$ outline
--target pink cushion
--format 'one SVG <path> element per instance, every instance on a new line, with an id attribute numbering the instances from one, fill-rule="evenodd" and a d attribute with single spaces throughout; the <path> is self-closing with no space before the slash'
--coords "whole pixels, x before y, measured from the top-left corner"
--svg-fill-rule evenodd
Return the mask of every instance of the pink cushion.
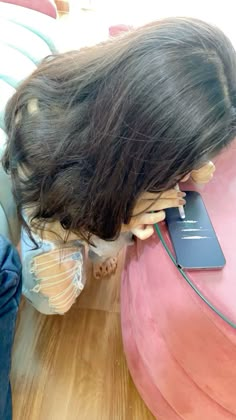
<path id="1" fill-rule="evenodd" d="M 132 28 L 133 27 L 129 25 L 119 24 L 114 26 L 109 27 L 109 35 L 113 37 L 117 36 L 123 33 L 124 32 L 130 31 Z"/>
<path id="2" fill-rule="evenodd" d="M 56 6 L 53 0 L 0 0 L 0 2 L 3 2 L 13 4 L 27 8 L 40 12 L 52 17 L 52 18 L 56 18 L 57 16 L 57 11 Z"/>
<path id="3" fill-rule="evenodd" d="M 142 397 L 156 418 L 167 420 L 197 420 L 201 419 L 214 420 L 231 420 L 236 419 L 235 391 L 236 387 L 236 330 L 218 316 L 196 293 L 188 284 L 171 261 L 156 235 L 149 240 L 128 248 L 127 259 L 123 276 L 121 296 L 122 330 L 125 352 L 132 377 Z M 236 143 L 217 160 L 217 170 L 214 180 L 201 192 L 226 257 L 226 266 L 223 270 L 189 273 L 191 280 L 212 303 L 234 322 L 236 322 L 236 162 Z M 167 240 L 167 233 L 164 227 L 163 232 Z"/>

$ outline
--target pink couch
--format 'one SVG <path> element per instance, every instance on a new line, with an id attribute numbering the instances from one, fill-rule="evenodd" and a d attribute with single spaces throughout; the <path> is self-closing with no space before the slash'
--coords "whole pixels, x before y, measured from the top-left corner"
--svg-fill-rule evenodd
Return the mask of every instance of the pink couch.
<path id="1" fill-rule="evenodd" d="M 52 0 L 0 0 L 0 2 L 9 3 L 17 5 L 37 11 L 56 19 L 57 15 L 57 9 L 54 1 Z"/>
<path id="2" fill-rule="evenodd" d="M 218 236 L 227 261 L 224 270 L 199 270 L 191 271 L 187 274 L 196 290 L 184 279 L 171 260 L 157 235 L 146 241 L 137 241 L 133 247 L 128 247 L 121 292 L 122 329 L 125 352 L 132 377 L 141 395 L 156 419 L 173 420 L 236 420 L 235 392 L 236 388 L 236 260 L 236 226 L 235 219 L 236 197 L 236 141 L 217 160 L 217 173 L 212 182 L 200 190 Z M 166 226 L 163 223 L 160 227 L 166 243 L 171 246 Z M 199 297 L 196 291 L 200 292 L 208 302 Z"/>

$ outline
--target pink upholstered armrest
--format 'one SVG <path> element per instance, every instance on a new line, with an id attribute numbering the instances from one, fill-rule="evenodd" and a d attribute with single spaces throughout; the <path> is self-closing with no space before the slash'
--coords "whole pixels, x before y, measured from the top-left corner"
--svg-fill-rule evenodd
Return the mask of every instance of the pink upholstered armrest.
<path id="1" fill-rule="evenodd" d="M 57 16 L 57 9 L 55 4 L 53 0 L 0 0 L 2 2 L 14 4 L 20 6 L 34 10 L 45 14 L 52 17 L 52 18 L 56 18 Z"/>

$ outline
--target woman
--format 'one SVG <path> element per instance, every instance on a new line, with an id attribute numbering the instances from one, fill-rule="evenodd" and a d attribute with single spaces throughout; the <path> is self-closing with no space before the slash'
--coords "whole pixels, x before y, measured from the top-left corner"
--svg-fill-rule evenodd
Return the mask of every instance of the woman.
<path id="1" fill-rule="evenodd" d="M 74 51 L 47 58 L 39 67 L 19 88 L 8 104 L 5 118 L 8 141 L 3 161 L 5 169 L 11 173 L 14 195 L 22 225 L 23 292 L 39 311 L 46 313 L 64 313 L 69 309 L 84 286 L 84 250 L 88 245 L 91 257 L 95 260 L 95 275 L 109 273 L 116 269 L 116 255 L 123 246 L 132 243 L 132 235 L 146 240 L 153 232 L 153 224 L 164 220 L 166 208 L 184 205 L 184 194 L 175 190 L 176 184 L 191 177 L 198 182 L 211 180 L 215 167 L 209 160 L 216 155 L 234 139 L 236 132 L 236 117 L 234 105 L 236 101 L 236 60 L 235 52 L 230 42 L 221 31 L 202 22 L 192 19 L 175 18 L 153 23 L 133 31 L 123 37 L 83 51 Z"/>

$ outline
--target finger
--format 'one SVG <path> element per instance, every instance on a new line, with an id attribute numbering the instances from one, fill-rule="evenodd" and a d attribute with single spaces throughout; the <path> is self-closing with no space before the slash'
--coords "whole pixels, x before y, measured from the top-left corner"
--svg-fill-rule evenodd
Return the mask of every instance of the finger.
<path id="1" fill-rule="evenodd" d="M 153 226 L 149 225 L 145 226 L 139 227 L 132 229 L 132 233 L 138 238 L 141 240 L 145 240 L 152 236 L 154 232 L 154 230 Z"/>
<path id="2" fill-rule="evenodd" d="M 182 183 L 187 182 L 190 178 L 191 177 L 191 173 L 188 174 L 179 181 Z"/>
<path id="3" fill-rule="evenodd" d="M 156 200 L 160 197 L 161 193 L 161 192 L 152 193 L 148 192 L 145 192 L 141 194 L 138 200 L 138 201 L 141 200 Z"/>
<path id="4" fill-rule="evenodd" d="M 215 169 L 211 168 L 213 169 L 208 168 L 210 169 L 205 169 L 201 171 L 193 171 L 191 174 L 191 176 L 195 176 L 201 178 L 205 178 L 209 176 L 215 172 Z"/>
<path id="5" fill-rule="evenodd" d="M 132 228 L 133 225 L 135 229 L 136 226 L 144 224 L 145 225 L 152 225 L 156 223 L 158 223 L 164 220 L 165 218 L 165 212 L 163 211 L 159 211 L 161 212 L 153 213 L 145 213 L 138 216 L 134 217 L 130 224 L 131 228 Z"/>
<path id="6" fill-rule="evenodd" d="M 214 171 L 206 171 L 203 173 L 204 172 L 200 172 L 192 173 L 191 176 L 192 180 L 197 183 L 206 183 L 210 181 L 213 177 Z"/>
<path id="7" fill-rule="evenodd" d="M 170 208 L 174 208 L 178 207 L 183 206 L 186 204 L 186 200 L 182 199 L 160 199 L 160 200 L 149 207 L 147 211 L 150 212 L 152 212 L 164 210 Z"/>
<path id="8" fill-rule="evenodd" d="M 186 193 L 181 191 L 179 191 L 175 189 L 171 189 L 161 193 L 160 198 L 163 199 L 174 199 L 178 197 L 181 198 L 186 196 Z"/>
<path id="9" fill-rule="evenodd" d="M 201 177 L 209 176 L 207 175 L 212 174 L 215 172 L 216 168 L 213 162 L 209 161 L 209 162 L 200 168 L 191 172 L 191 176 L 193 175 Z"/>
<path id="10" fill-rule="evenodd" d="M 201 178 L 192 178 L 194 182 L 198 183 L 199 184 L 206 184 L 210 182 L 213 178 L 213 176 L 215 175 L 211 174 L 207 177 Z"/>
<path id="11" fill-rule="evenodd" d="M 168 199 L 164 199 L 164 198 L 158 200 L 152 204 L 151 204 L 147 201 L 142 201 L 135 207 L 133 215 L 134 217 L 139 214 L 148 212 L 164 210 L 168 208 L 177 207 L 181 206 L 186 204 L 186 201 L 182 198 Z"/>
<path id="12" fill-rule="evenodd" d="M 209 169 L 205 171 L 205 175 L 209 175 L 208 176 L 212 174 L 214 174 L 215 170 L 215 168 L 211 168 L 211 170 L 209 167 Z"/>
<path id="13" fill-rule="evenodd" d="M 146 192 L 141 195 L 138 201 L 145 200 L 150 200 L 155 201 L 161 198 L 173 198 L 180 197 L 184 196 L 184 193 L 181 192 L 174 189 L 171 189 L 163 192 L 153 193 Z"/>
<path id="14" fill-rule="evenodd" d="M 207 167 L 208 167 L 210 171 L 214 172 L 216 169 L 216 168 L 215 164 L 211 161 L 210 161 L 204 166 Z"/>
<path id="15" fill-rule="evenodd" d="M 214 173 L 216 169 L 216 168 L 215 164 L 211 161 L 208 162 L 209 171 L 210 169 L 212 173 L 213 172 Z"/>

